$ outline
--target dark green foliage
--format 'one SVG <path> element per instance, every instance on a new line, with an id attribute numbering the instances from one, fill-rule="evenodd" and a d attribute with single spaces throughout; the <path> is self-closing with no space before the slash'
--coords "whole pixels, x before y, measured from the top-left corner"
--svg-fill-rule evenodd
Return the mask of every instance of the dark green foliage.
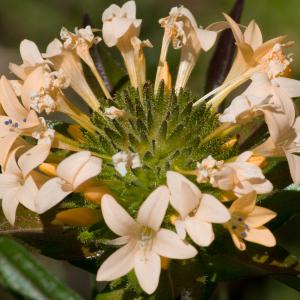
<path id="1" fill-rule="evenodd" d="M 45 299 L 62 300 L 68 299 L 69 300 L 78 300 L 83 299 L 73 291 L 69 289 L 59 280 L 55 276 L 45 269 L 18 243 L 6 237 L 0 236 L 0 281 L 2 285 L 18 294 L 24 299 L 41 300 Z"/>
<path id="2" fill-rule="evenodd" d="M 140 99 L 138 92 L 134 88 L 128 87 L 115 94 L 114 100 L 102 100 L 103 111 L 106 107 L 114 106 L 125 111 L 124 117 L 111 120 L 102 114 L 94 114 L 93 119 L 94 123 L 104 134 L 85 134 L 85 148 L 97 153 L 111 156 L 120 151 L 130 151 L 134 153 L 138 153 L 142 161 L 142 168 L 130 170 L 126 176 L 122 177 L 115 171 L 112 163 L 106 162 L 103 172 L 99 176 L 100 180 L 105 182 L 109 189 L 134 212 L 150 192 L 159 185 L 164 184 L 166 172 L 177 168 L 188 169 L 195 168 L 197 162 L 210 155 L 220 160 L 230 158 L 234 153 L 234 149 L 224 151 L 221 147 L 229 138 L 218 137 L 202 143 L 203 140 L 219 126 L 217 116 L 204 105 L 200 105 L 194 108 L 192 106 L 196 99 L 189 91 L 183 89 L 177 97 L 173 90 L 170 94 L 165 93 L 164 84 L 161 85 L 156 95 L 154 95 L 152 83 L 146 83 L 143 92 L 143 99 Z"/>

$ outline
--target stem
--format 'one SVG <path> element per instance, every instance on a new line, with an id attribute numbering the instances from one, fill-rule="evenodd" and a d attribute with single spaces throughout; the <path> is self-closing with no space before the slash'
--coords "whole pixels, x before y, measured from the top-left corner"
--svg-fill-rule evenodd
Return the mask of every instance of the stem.
<path id="1" fill-rule="evenodd" d="M 106 160 L 112 161 L 112 157 L 108 155 L 94 152 L 90 152 L 95 156 Z"/>
<path id="2" fill-rule="evenodd" d="M 70 150 L 75 151 L 84 151 L 84 149 L 80 148 L 80 144 L 73 140 L 61 134 L 56 132 L 55 137 L 55 138 L 63 143 L 71 146 L 70 149 Z M 108 160 L 112 160 L 111 156 L 104 154 L 102 154 L 94 152 L 91 151 L 92 154 L 97 157 Z"/>
<path id="3" fill-rule="evenodd" d="M 55 135 L 55 139 L 56 139 L 67 145 L 70 145 L 72 149 L 77 149 L 75 150 L 73 151 L 81 151 L 82 149 L 80 148 L 80 144 L 77 142 L 67 137 L 60 133 L 56 132 Z"/>
<path id="4" fill-rule="evenodd" d="M 216 95 L 211 99 L 207 102 L 207 106 L 212 106 L 210 107 L 214 110 L 218 109 L 217 108 L 230 93 L 239 86 L 244 83 L 251 78 L 251 77 L 257 70 L 256 68 L 252 68 L 246 72 L 242 75 L 228 82 L 223 83 L 223 84 L 212 91 L 205 95 L 193 104 L 193 106 L 196 106 L 200 104 L 213 95 Z"/>
<path id="5" fill-rule="evenodd" d="M 59 105 L 58 110 L 59 111 L 67 115 L 71 118 L 83 128 L 87 130 L 89 132 L 93 134 L 96 132 L 100 134 L 103 134 L 102 130 L 95 126 L 90 120 L 90 118 L 75 106 L 64 96 L 63 96 L 60 101 Z"/>
<path id="6" fill-rule="evenodd" d="M 103 134 L 102 130 L 97 127 L 91 123 L 89 119 L 87 120 L 81 116 L 74 114 L 69 114 L 70 117 L 82 127 L 88 131 L 89 132 L 93 134 L 96 132 L 100 134 Z"/>
<path id="7" fill-rule="evenodd" d="M 174 170 L 184 175 L 195 175 L 195 171 L 193 170 L 184 170 L 179 167 L 176 165 L 174 165 Z"/>
<path id="8" fill-rule="evenodd" d="M 217 128 L 210 134 L 203 139 L 200 143 L 199 146 L 201 146 L 208 142 L 214 138 L 222 136 L 225 136 L 232 132 L 235 129 L 241 125 L 238 124 L 224 123 Z"/>

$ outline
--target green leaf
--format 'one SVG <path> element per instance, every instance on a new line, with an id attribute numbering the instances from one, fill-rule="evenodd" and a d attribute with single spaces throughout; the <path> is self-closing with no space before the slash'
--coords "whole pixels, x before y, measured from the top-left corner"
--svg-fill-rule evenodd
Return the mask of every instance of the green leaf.
<path id="1" fill-rule="evenodd" d="M 124 299 L 124 298 L 126 291 L 123 289 L 120 289 L 113 291 L 97 295 L 95 299 L 96 300 L 120 300 Z"/>
<path id="2" fill-rule="evenodd" d="M 5 287 L 22 296 L 26 299 L 41 300 L 45 299 L 60 300 L 78 300 L 82 299 L 80 296 L 65 286 L 52 274 L 35 261 L 34 257 L 29 254 L 21 245 L 11 239 L 2 236 L 0 239 L 0 280 L 5 286 Z"/>

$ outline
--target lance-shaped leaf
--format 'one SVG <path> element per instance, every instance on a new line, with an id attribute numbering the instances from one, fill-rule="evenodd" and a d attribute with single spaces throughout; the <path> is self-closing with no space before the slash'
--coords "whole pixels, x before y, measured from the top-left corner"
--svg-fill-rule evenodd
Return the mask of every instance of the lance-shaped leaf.
<path id="1" fill-rule="evenodd" d="M 78 300 L 83 299 L 77 294 L 68 288 L 57 278 L 38 263 L 36 261 L 26 250 L 26 249 L 16 242 L 6 237 L 0 236 L 0 282 L 8 289 L 22 296 L 22 299 L 30 299 L 34 300 L 36 299 L 45 300 L 49 299 L 58 300 Z"/>
<path id="2" fill-rule="evenodd" d="M 234 55 L 236 48 L 233 35 L 230 29 L 222 31 L 214 52 L 207 71 L 206 81 L 205 88 L 205 92 L 207 93 L 212 90 L 221 85 L 225 79 L 229 71 L 232 64 Z M 237 22 L 239 22 L 242 14 L 244 4 L 244 0 L 236 0 L 236 1 L 229 15 Z"/>

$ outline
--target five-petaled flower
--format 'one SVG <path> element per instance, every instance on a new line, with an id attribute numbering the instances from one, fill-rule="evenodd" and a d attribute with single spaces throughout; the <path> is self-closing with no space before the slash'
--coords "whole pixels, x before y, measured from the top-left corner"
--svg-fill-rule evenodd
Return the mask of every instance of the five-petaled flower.
<path id="1" fill-rule="evenodd" d="M 246 250 L 246 245 L 244 240 L 251 242 L 260 244 L 269 247 L 275 246 L 276 242 L 275 238 L 270 230 L 263 225 L 269 221 L 276 217 L 276 213 L 270 210 L 256 205 L 256 194 L 254 190 L 248 194 L 244 195 L 238 199 L 234 201 L 229 210 L 231 214 L 231 218 L 229 222 L 224 225 L 224 226 L 230 233 L 234 243 L 239 250 Z"/>
<path id="2" fill-rule="evenodd" d="M 196 249 L 192 246 L 183 241 L 172 231 L 166 229 L 160 228 L 164 218 L 169 202 L 169 189 L 165 186 L 160 186 L 151 193 L 141 206 L 138 212 L 136 221 L 120 206 L 112 196 L 108 195 L 104 195 L 101 202 L 102 213 L 107 226 L 120 237 L 111 242 L 116 245 L 124 245 L 110 256 L 102 265 L 98 271 L 97 276 L 97 281 L 110 281 L 125 275 L 133 269 L 142 288 L 149 294 L 153 293 L 156 289 L 158 285 L 161 268 L 161 256 L 176 259 L 186 259 L 194 257 L 197 253 Z"/>

